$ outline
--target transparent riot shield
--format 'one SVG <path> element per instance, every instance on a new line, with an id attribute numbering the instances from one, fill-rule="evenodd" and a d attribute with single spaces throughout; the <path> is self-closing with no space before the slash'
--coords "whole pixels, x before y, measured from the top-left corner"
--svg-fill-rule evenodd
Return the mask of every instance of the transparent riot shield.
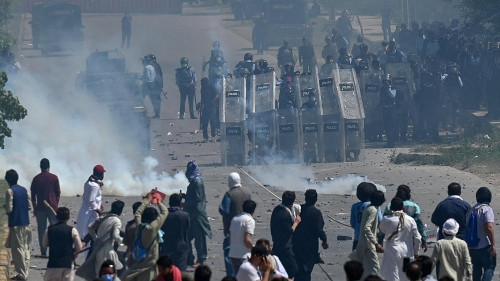
<path id="1" fill-rule="evenodd" d="M 322 140 L 320 136 L 320 130 L 318 120 L 318 115 L 317 108 L 310 109 L 300 110 L 301 142 L 302 154 L 302 158 L 304 163 L 317 163 L 321 161 L 323 157 L 323 153 Z"/>
<path id="2" fill-rule="evenodd" d="M 274 70 L 273 72 L 256 75 L 251 76 L 251 86 L 250 88 L 252 92 L 251 97 L 249 108 L 250 113 L 256 113 L 268 111 L 275 109 L 276 91 L 275 81 L 276 77 Z"/>
<path id="3" fill-rule="evenodd" d="M 284 164 L 301 163 L 301 150 L 300 131 L 298 113 L 298 109 L 280 109 L 276 111 L 277 135 L 277 144 L 276 155 L 280 162 Z"/>
<path id="4" fill-rule="evenodd" d="M 310 93 L 315 92 L 318 96 L 319 82 L 318 71 L 317 67 L 314 67 L 312 73 L 307 75 L 303 74 L 295 77 L 296 85 L 296 93 L 297 107 L 300 108 L 304 103 L 308 101 Z"/>
<path id="5" fill-rule="evenodd" d="M 249 134 L 251 146 L 251 149 L 249 153 L 250 159 L 250 163 L 254 165 L 271 164 L 275 163 L 277 161 L 275 152 L 277 139 L 276 126 L 276 117 L 275 110 L 271 110 L 269 111 L 249 114 L 249 117 L 246 124 L 249 129 Z"/>
<path id="6" fill-rule="evenodd" d="M 243 165 L 247 165 L 247 141 L 245 121 L 246 111 L 246 83 L 245 78 L 237 78 L 230 81 L 223 80 L 223 94 L 221 98 L 220 109 L 221 133 L 221 162 L 223 166 Z"/>
<path id="7" fill-rule="evenodd" d="M 413 99 L 415 91 L 415 88 L 412 71 L 409 63 L 388 63 L 386 66 L 386 73 L 391 74 L 392 82 L 392 86 L 396 88 L 398 93 L 396 97 L 396 118 L 398 122 L 398 135 L 401 140 L 405 140 L 407 136 L 408 126 L 410 116 L 414 116 L 415 114 L 412 109 L 414 108 L 413 104 Z"/>
<path id="8" fill-rule="evenodd" d="M 320 136 L 323 144 L 323 158 L 321 162 L 329 163 L 334 162 L 341 162 L 345 161 L 345 147 L 343 119 L 341 115 L 339 98 L 335 89 L 334 75 L 338 70 L 335 64 L 335 67 L 328 68 L 323 66 L 319 78 L 319 88 L 318 103 L 319 113 L 318 120 L 320 132 Z"/>
<path id="9" fill-rule="evenodd" d="M 364 154 L 364 108 L 358 81 L 356 74 L 354 69 L 339 69 L 335 76 L 336 88 L 339 98 L 341 108 L 342 116 L 344 120 L 345 142 L 345 161 L 358 161 L 363 159 Z"/>
<path id="10" fill-rule="evenodd" d="M 378 135 L 382 133 L 381 113 L 378 106 L 380 97 L 381 75 L 384 74 L 383 70 L 361 70 L 359 78 L 360 89 L 361 91 L 365 114 L 364 124 L 365 128 L 365 136 L 367 140 L 372 141 L 376 141 Z"/>

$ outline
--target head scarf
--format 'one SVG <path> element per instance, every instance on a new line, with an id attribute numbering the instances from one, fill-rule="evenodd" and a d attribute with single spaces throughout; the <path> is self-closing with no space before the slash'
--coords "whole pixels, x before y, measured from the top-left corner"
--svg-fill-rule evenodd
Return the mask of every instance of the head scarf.
<path id="1" fill-rule="evenodd" d="M 237 187 L 241 187 L 241 179 L 239 174 L 235 172 L 232 172 L 228 177 L 228 184 L 229 188 Z"/>
<path id="2" fill-rule="evenodd" d="M 191 160 L 187 165 L 185 175 L 189 181 L 190 182 L 194 181 L 198 179 L 202 178 L 202 177 L 197 164 L 194 160 Z"/>
<path id="3" fill-rule="evenodd" d="M 442 232 L 444 233 L 442 234 L 455 236 L 457 233 L 459 229 L 459 225 L 457 221 L 455 219 L 449 218 L 443 225 L 443 229 Z"/>

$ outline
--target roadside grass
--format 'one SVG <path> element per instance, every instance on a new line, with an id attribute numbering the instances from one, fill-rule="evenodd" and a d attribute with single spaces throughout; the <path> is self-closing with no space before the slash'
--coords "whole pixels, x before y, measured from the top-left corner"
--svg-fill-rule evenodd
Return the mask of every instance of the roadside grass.
<path id="1" fill-rule="evenodd" d="M 5 194 L 7 190 L 9 187 L 6 181 L 2 180 L 0 180 L 0 208 L 2 208 L 5 202 Z M 7 216 L 5 212 L 6 211 L 1 210 L 0 213 L 0 227 L 0 232 L 5 233 L 9 230 L 3 227 L 3 226 L 7 221 Z M 0 250 L 5 248 L 4 245 L 3 241 L 1 244 L 0 242 Z"/>

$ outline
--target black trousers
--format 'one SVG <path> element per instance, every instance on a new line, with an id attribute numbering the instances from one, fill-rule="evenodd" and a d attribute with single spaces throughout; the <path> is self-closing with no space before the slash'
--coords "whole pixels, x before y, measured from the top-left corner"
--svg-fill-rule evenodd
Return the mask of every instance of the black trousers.
<path id="1" fill-rule="evenodd" d="M 288 279 L 292 279 L 297 276 L 298 268 L 298 266 L 293 252 L 292 249 L 285 249 L 281 251 L 276 252 L 273 248 L 273 253 L 279 258 L 283 265 L 288 275 Z"/>
<path id="2" fill-rule="evenodd" d="M 298 270 L 297 275 L 296 275 L 294 280 L 297 281 L 311 281 L 311 276 L 314 266 L 314 264 L 310 264 L 310 262 L 305 263 L 301 263 L 300 261 L 296 264 L 298 264 Z"/>
<path id="3" fill-rule="evenodd" d="M 127 49 L 129 49 L 130 43 L 131 34 L 131 30 L 123 30 L 122 33 L 122 39 L 121 48 L 124 48 L 125 42 L 126 40 L 127 44 Z"/>
<path id="4" fill-rule="evenodd" d="M 194 85 L 189 85 L 191 86 L 180 86 L 179 89 L 181 97 L 180 102 L 180 117 L 184 116 L 185 110 L 185 104 L 187 98 L 188 100 L 189 111 L 191 116 L 191 117 L 195 116 L 194 111 L 194 105 L 195 89 Z"/>
<path id="5" fill-rule="evenodd" d="M 382 110 L 383 126 L 384 126 L 387 139 L 387 143 L 390 145 L 394 145 L 396 141 L 397 131 L 398 133 L 398 125 L 396 122 L 395 106 L 391 106 L 389 107 L 383 107 Z"/>
<path id="6" fill-rule="evenodd" d="M 216 123 L 217 123 L 216 117 L 216 113 L 214 109 L 210 109 L 208 110 L 203 110 L 201 114 L 201 122 L 203 133 L 203 137 L 204 139 L 208 139 L 208 126 L 210 125 L 211 132 L 211 136 L 213 139 L 216 135 L 216 131 L 217 127 Z"/>

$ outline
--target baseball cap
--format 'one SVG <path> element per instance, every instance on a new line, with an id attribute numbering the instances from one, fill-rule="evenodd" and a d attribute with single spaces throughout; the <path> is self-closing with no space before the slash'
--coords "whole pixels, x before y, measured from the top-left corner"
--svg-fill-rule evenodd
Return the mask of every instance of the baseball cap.
<path id="1" fill-rule="evenodd" d="M 103 173 L 106 172 L 106 171 L 102 165 L 96 165 L 93 170 L 94 172 L 95 174 L 95 172 L 99 173 Z"/>

